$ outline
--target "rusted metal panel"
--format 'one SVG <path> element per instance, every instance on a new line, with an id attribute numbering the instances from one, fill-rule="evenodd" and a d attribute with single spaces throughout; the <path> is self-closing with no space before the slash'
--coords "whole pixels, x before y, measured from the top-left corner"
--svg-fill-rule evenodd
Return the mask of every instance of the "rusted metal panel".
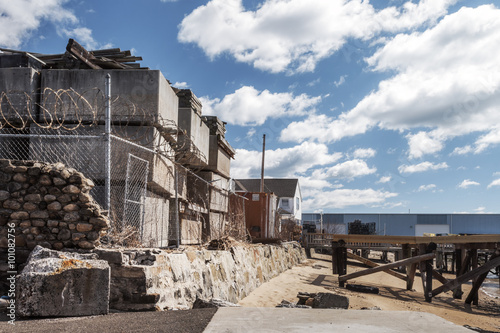
<path id="1" fill-rule="evenodd" d="M 251 236 L 257 238 L 270 238 L 274 237 L 275 232 L 274 228 L 275 226 L 276 200 L 277 198 L 273 193 L 250 192 L 243 195 L 250 200 L 245 200 L 245 208 L 246 226 Z"/>

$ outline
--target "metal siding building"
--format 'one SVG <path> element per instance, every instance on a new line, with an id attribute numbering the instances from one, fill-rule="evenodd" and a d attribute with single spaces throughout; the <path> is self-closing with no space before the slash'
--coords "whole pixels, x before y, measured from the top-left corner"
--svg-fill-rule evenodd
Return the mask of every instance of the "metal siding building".
<path id="1" fill-rule="evenodd" d="M 335 225 L 343 224 L 346 231 L 348 223 L 359 220 L 363 223 L 375 222 L 377 235 L 412 236 L 419 235 L 424 232 L 458 234 L 500 234 L 500 214 L 335 214 L 303 213 L 303 219 L 304 223 L 315 223 L 319 232 L 321 218 L 323 221 L 323 228 L 327 234 L 329 230 L 340 230 Z"/>

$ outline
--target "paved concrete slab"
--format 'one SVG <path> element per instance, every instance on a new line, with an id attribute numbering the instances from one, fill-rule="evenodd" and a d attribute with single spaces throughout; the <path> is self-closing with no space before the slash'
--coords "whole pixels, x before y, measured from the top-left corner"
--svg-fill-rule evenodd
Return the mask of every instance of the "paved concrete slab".
<path id="1" fill-rule="evenodd" d="M 421 312 L 395 311 L 360 310 L 314 309 L 259 308 L 222 308 L 220 307 L 203 333 L 256 332 L 274 333 L 279 332 L 313 332 L 317 333 L 326 332 L 353 332 L 360 333 L 364 332 L 371 333 L 430 332 L 449 333 L 473 332 L 463 327 L 458 326 L 435 315 Z"/>

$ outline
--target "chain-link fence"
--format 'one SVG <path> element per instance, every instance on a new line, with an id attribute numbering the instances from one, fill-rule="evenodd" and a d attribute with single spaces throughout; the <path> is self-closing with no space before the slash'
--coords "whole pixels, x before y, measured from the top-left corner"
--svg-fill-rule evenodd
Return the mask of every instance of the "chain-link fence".
<path id="1" fill-rule="evenodd" d="M 102 105 L 104 101 L 100 93 L 95 91 L 82 95 L 70 90 L 50 91 L 42 97 L 37 95 L 1 93 L 0 134 L 0 159 L 33 160 L 51 163 L 61 163 L 80 172 L 95 183 L 91 193 L 96 202 L 108 211 L 113 226 L 104 241 L 129 246 L 165 247 L 174 244 L 199 244 L 204 241 L 229 235 L 240 239 L 245 238 L 244 199 L 231 192 L 230 180 L 209 171 L 203 171 L 201 167 L 188 169 L 176 161 L 189 162 L 197 153 L 190 137 L 179 139 L 176 134 L 181 132 L 173 122 L 168 120 L 158 120 L 153 124 L 123 121 L 123 117 L 116 121 L 112 120 L 112 134 L 107 135 L 102 117 Z M 133 108 L 137 119 L 139 113 L 131 103 L 115 98 L 110 108 Z M 107 168 L 107 147 L 108 143 L 110 147 L 109 162 L 109 174 Z"/>

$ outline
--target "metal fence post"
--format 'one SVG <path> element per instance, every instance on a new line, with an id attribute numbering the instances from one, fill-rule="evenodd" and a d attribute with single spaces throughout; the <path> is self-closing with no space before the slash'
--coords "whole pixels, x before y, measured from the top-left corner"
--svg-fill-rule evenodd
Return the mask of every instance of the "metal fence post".
<path id="1" fill-rule="evenodd" d="M 174 164 L 175 184 L 175 215 L 176 235 L 176 247 L 178 248 L 180 245 L 180 230 L 179 215 L 179 211 L 178 190 L 178 171 L 176 166 Z"/>
<path id="2" fill-rule="evenodd" d="M 111 131 L 111 75 L 106 73 L 105 96 L 105 143 L 106 141 L 105 159 L 105 207 L 110 215 L 111 203 L 111 164 L 111 137 L 110 139 Z"/>

